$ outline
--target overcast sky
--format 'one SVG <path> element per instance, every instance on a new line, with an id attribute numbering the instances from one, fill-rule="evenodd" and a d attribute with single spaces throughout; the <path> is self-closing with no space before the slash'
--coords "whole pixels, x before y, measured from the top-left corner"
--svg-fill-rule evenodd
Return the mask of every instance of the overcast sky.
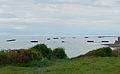
<path id="1" fill-rule="evenodd" d="M 120 35 L 120 0 L 0 0 L 0 35 Z"/>

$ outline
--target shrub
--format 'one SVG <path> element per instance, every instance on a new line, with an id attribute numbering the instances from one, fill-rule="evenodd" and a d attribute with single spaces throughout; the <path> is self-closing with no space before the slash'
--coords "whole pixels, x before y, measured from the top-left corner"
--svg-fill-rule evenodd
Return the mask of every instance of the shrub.
<path id="1" fill-rule="evenodd" d="M 4 64 L 17 63 L 23 63 L 27 62 L 31 60 L 41 60 L 42 59 L 40 51 L 39 53 L 33 50 L 25 49 L 20 49 L 18 50 L 8 50 L 0 51 L 0 64 Z"/>
<path id="2" fill-rule="evenodd" d="M 103 47 L 105 48 L 100 48 L 96 50 L 91 51 L 86 54 L 86 56 L 98 56 L 103 57 L 112 56 L 112 49 L 109 47 Z"/>
<path id="3" fill-rule="evenodd" d="M 67 54 L 66 56 L 65 52 L 63 48 L 57 48 L 53 50 L 53 57 L 61 59 L 66 58 L 67 58 Z"/>
<path id="4" fill-rule="evenodd" d="M 9 57 L 11 62 L 14 63 L 22 63 L 26 62 L 30 60 L 40 60 L 41 59 L 41 55 L 38 53 L 34 52 L 31 50 L 24 49 L 20 49 L 18 50 L 13 50 L 9 51 L 6 55 Z"/>
<path id="5" fill-rule="evenodd" d="M 29 49 L 25 49 L 13 50 L 8 50 L 0 51 L 0 64 L 6 64 L 17 63 L 21 63 L 19 64 L 23 63 L 24 66 L 24 63 L 28 63 L 30 61 L 35 61 L 33 60 L 40 61 L 44 63 L 41 63 L 41 65 L 42 65 L 46 64 L 44 62 L 43 60 L 46 59 L 47 60 L 52 58 L 53 56 L 57 58 L 66 58 L 67 57 L 63 48 L 59 48 L 55 49 L 52 53 L 52 51 L 49 47 L 48 49 L 47 46 L 43 44 L 39 44 Z"/>
<path id="6" fill-rule="evenodd" d="M 41 60 L 42 58 L 42 56 L 41 52 L 38 52 L 32 49 L 28 49 L 27 51 L 29 55 L 31 58 L 31 60 Z"/>
<path id="7" fill-rule="evenodd" d="M 1 51 L 0 54 L 0 65 L 3 64 L 8 64 L 10 62 L 8 57 L 7 56 L 4 52 L 5 51 Z"/>
<path id="8" fill-rule="evenodd" d="M 48 47 L 44 44 L 39 44 L 29 49 L 33 49 L 37 51 L 37 52 L 41 52 L 43 58 L 47 58 L 50 59 L 52 55 L 52 50 L 50 48 L 46 48 Z"/>
<path id="9" fill-rule="evenodd" d="M 100 48 L 96 50 L 94 50 L 89 52 L 84 55 L 81 55 L 77 57 L 73 58 L 74 59 L 82 57 L 113 57 L 111 56 L 115 57 L 117 56 L 113 53 L 111 48 L 109 47 L 102 47 L 104 48 Z"/>

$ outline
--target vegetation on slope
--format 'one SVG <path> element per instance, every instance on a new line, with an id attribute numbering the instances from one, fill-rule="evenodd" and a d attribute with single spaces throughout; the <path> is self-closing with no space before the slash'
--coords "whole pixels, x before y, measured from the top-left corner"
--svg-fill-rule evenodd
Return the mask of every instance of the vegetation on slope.
<path id="1" fill-rule="evenodd" d="M 56 58 L 62 59 L 63 58 L 67 58 L 67 56 L 63 48 L 57 48 L 53 50 L 53 57 Z"/>
<path id="2" fill-rule="evenodd" d="M 119 55 L 117 53 L 113 53 L 113 50 L 109 47 L 102 47 L 104 48 L 100 48 L 95 50 L 90 51 L 87 53 L 83 55 L 81 55 L 77 57 L 73 58 L 76 59 L 74 58 L 87 57 L 117 57 Z"/>
<path id="3" fill-rule="evenodd" d="M 54 59 L 55 56 L 57 60 L 58 57 L 59 58 L 60 56 L 60 59 L 63 59 L 67 57 L 67 54 L 66 56 L 65 52 L 63 48 L 57 48 L 57 52 L 55 48 L 55 50 L 58 55 L 55 55 L 54 50 L 53 51 L 45 45 L 43 44 L 39 44 L 35 46 L 33 46 L 33 47 L 29 49 L 25 49 L 13 50 L 8 50 L 0 51 L 0 64 L 3 64 L 1 65 L 5 64 L 20 63 L 26 63 L 30 61 L 34 61 L 37 60 L 41 61 L 45 59 L 50 60 L 50 59 Z M 59 57 L 58 56 L 59 54 Z"/>
<path id="4" fill-rule="evenodd" d="M 120 58 L 117 50 L 112 51 L 112 49 L 108 47 L 100 48 L 89 52 L 84 55 L 79 56 L 75 58 L 69 59 L 68 59 L 66 54 L 63 48 L 57 48 L 52 51 L 52 50 L 45 45 L 44 44 L 40 44 L 28 49 L 13 50 L 9 50 L 1 51 L 0 54 L 0 64 L 3 64 L 1 65 L 0 66 L 0 74 L 8 73 L 21 74 L 29 74 L 33 73 L 38 74 L 73 74 L 119 74 L 120 70 Z M 3 65 L 4 64 L 6 65 Z"/>
<path id="5" fill-rule="evenodd" d="M 86 57 L 82 57 L 82 58 L 70 60 L 64 59 L 57 60 L 51 61 L 49 62 L 53 63 L 52 65 L 40 67 L 26 67 L 12 66 L 8 65 L 10 66 L 6 66 L 0 67 L 0 74 L 119 74 L 120 72 L 120 57 L 96 57 L 98 58 L 94 57 L 90 58 Z"/>

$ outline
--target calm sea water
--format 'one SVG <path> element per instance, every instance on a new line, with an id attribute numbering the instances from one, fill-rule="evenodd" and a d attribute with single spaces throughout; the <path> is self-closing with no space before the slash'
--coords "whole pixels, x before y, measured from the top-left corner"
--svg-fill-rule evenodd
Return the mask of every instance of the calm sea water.
<path id="1" fill-rule="evenodd" d="M 66 52 L 69 58 L 78 56 L 79 55 L 87 53 L 87 52 L 92 50 L 95 49 L 103 47 L 107 47 L 101 44 L 103 44 L 114 43 L 115 41 L 116 39 L 117 41 L 117 35 L 116 37 L 114 36 L 107 36 L 103 37 L 93 36 L 0 36 L 0 50 L 11 49 L 23 49 L 21 48 L 25 49 L 29 48 L 37 44 L 43 44 L 43 43 L 47 45 L 48 47 L 53 49 L 58 47 L 65 48 L 65 52 Z M 8 42 L 5 40 L 10 40 L 12 39 L 16 39 L 16 41 L 12 41 Z M 38 43 L 32 43 L 29 41 L 38 41 Z M 108 42 L 100 42 L 102 41 L 110 41 Z M 86 42 L 88 41 L 95 41 L 93 42 Z M 58 38 L 59 39 L 54 39 L 54 38 Z"/>

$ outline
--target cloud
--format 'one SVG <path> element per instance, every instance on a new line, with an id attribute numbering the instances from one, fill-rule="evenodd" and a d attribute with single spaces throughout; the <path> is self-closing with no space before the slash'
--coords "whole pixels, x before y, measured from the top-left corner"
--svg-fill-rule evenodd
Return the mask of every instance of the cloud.
<path id="1" fill-rule="evenodd" d="M 0 22 L 6 22 L 17 21 L 20 19 L 16 18 L 0 18 Z"/>
<path id="2" fill-rule="evenodd" d="M 90 33 L 88 32 L 92 30 L 94 31 L 91 31 L 96 33 L 102 31 L 100 32 L 108 33 L 108 29 L 109 29 L 116 28 L 111 31 L 115 33 L 118 31 L 120 22 L 119 23 L 120 17 L 120 2 L 117 0 L 18 0 L 0 0 L 0 28 L 3 29 L 4 32 L 0 32 L 6 34 L 10 32 L 10 33 L 13 32 L 16 34 L 29 34 L 31 33 L 28 32 L 33 32 L 30 34 L 34 34 L 32 33 L 38 34 L 41 32 L 44 34 L 50 34 L 48 33 L 57 34 L 77 34 L 80 32 Z M 108 28 L 107 30 L 106 28 L 107 26 Z M 19 30 L 19 33 L 16 33 L 18 32 Z M 14 32 L 15 30 L 16 32 Z"/>
<path id="3" fill-rule="evenodd" d="M 98 4 L 106 6 L 111 6 L 115 5 L 117 0 L 100 0 L 96 3 Z"/>

